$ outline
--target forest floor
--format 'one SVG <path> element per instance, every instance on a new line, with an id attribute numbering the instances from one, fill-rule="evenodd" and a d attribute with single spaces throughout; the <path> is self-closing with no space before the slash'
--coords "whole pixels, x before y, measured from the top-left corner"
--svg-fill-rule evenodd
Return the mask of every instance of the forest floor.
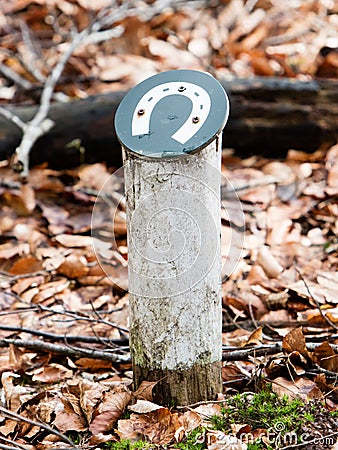
<path id="1" fill-rule="evenodd" d="M 127 248 L 124 204 L 115 209 L 114 222 L 107 206 L 122 194 L 123 182 L 115 183 L 119 167 L 108 167 L 103 161 L 57 171 L 45 164 L 31 169 L 27 180 L 23 180 L 4 162 L 0 169 L 0 449 L 41 450 L 77 447 L 123 449 L 135 448 L 228 449 L 300 448 L 337 450 L 338 429 L 338 238 L 338 144 L 309 153 L 290 149 L 283 159 L 268 159 L 261 156 L 241 157 L 230 149 L 223 149 L 222 175 L 222 255 L 226 273 L 228 258 L 235 254 L 231 274 L 223 273 L 223 392 L 216 401 L 187 407 L 156 405 L 152 400 L 153 383 L 145 383 L 133 393 L 128 337 Z M 54 91 L 54 102 L 64 95 L 72 99 L 131 87 L 143 78 L 163 70 L 182 68 L 211 70 L 215 76 L 249 77 L 254 75 L 292 77 L 305 81 L 319 77 L 337 78 L 338 11 L 334 1 L 289 2 L 287 8 L 276 1 L 234 1 L 215 2 L 207 8 L 166 9 L 143 18 L 140 8 L 115 22 L 115 33 L 106 41 L 95 40 L 74 50 Z M 0 62 L 0 98 L 3 105 L 39 103 L 44 81 L 66 47 L 73 25 L 81 29 L 110 2 L 99 1 L 91 11 L 85 0 L 55 2 L 22 0 L 0 6 L 0 44 L 4 52 Z M 297 443 L 289 444 L 284 433 L 296 433 Z M 101 187 L 115 173 L 114 190 L 109 183 Z M 33 57 L 35 70 L 28 70 Z M 239 198 L 242 212 L 237 209 Z"/>

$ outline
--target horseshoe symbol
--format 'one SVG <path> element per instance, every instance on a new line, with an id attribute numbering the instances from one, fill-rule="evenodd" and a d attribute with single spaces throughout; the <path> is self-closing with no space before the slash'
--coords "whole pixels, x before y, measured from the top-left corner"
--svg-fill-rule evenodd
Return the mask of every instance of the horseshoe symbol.
<path id="1" fill-rule="evenodd" d="M 178 142 L 183 144 L 190 140 L 202 126 L 206 120 L 209 114 L 211 106 L 211 100 L 207 91 L 200 86 L 193 83 L 185 82 L 167 82 L 154 87 L 144 94 L 137 104 L 133 114 L 132 123 L 132 136 L 149 134 L 150 130 L 150 119 L 154 108 L 159 101 L 164 98 L 171 95 L 182 95 L 190 99 L 192 103 L 192 109 L 188 118 L 184 123 L 171 137 Z"/>

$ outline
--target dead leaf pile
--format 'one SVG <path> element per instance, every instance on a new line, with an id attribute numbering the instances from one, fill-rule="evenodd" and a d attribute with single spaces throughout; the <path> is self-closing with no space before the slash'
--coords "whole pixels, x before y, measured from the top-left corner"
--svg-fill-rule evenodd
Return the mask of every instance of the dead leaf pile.
<path id="1" fill-rule="evenodd" d="M 32 170 L 30 184 L 24 185 L 7 169 L 1 169 L 0 209 L 0 353 L 1 393 L 6 409 L 21 419 L 3 414 L 0 425 L 0 437 L 12 439 L 32 450 L 69 445 L 62 439 L 70 433 L 79 433 L 83 445 L 96 446 L 115 439 L 143 440 L 158 445 L 171 445 L 185 440 L 188 433 L 204 424 L 204 417 L 219 413 L 219 404 L 212 405 L 213 414 L 194 408 L 183 413 L 152 403 L 151 383 L 135 393 L 131 392 L 131 368 L 128 343 L 128 297 L 121 282 L 126 283 L 126 233 L 124 203 L 120 201 L 124 183 L 114 176 L 114 187 L 108 184 L 100 193 L 100 185 L 114 172 L 101 163 L 66 171 L 52 171 L 43 167 Z M 222 373 L 225 391 L 252 389 L 264 379 L 270 380 L 276 392 L 324 403 L 329 411 L 337 409 L 338 338 L 337 271 L 337 245 L 338 209 L 335 179 L 337 145 L 327 151 L 321 150 L 311 155 L 291 150 L 285 159 L 277 162 L 257 156 L 242 160 L 226 150 L 223 161 L 224 184 L 221 189 L 225 204 L 230 208 L 235 200 L 231 184 L 240 198 L 245 218 L 245 230 L 235 216 L 222 218 L 222 251 L 225 262 L 231 255 L 233 233 L 237 233 L 243 237 L 239 261 L 223 283 L 223 364 Z M 219 435 L 207 427 L 208 433 L 202 437 L 210 448 L 234 448 L 245 448 L 237 436 Z M 41 421 L 61 434 L 61 438 L 35 422 Z M 90 217 L 96 201 L 99 213 L 92 225 Z M 96 254 L 92 246 L 91 225 L 96 242 Z M 112 209 L 117 220 L 112 220 Z"/>
<path id="2" fill-rule="evenodd" d="M 111 7 L 110 14 L 116 14 L 116 21 L 101 32 L 97 33 L 77 48 L 67 64 L 66 70 L 59 82 L 55 98 L 61 100 L 70 97 L 82 98 L 87 96 L 130 87 L 159 71 L 182 68 L 210 70 L 217 78 L 246 77 L 254 75 L 297 77 L 303 79 L 314 77 L 337 77 L 338 64 L 337 7 L 335 1 L 319 0 L 308 2 L 289 1 L 285 3 L 273 0 L 260 1 L 231 0 L 215 2 L 178 2 L 168 1 L 155 15 L 150 12 L 151 2 L 135 2 L 126 18 L 119 20 L 118 6 Z M 74 27 L 81 31 L 88 26 L 94 17 L 105 13 L 110 6 L 109 0 L 104 2 L 27 0 L 28 1 L 4 2 L 0 9 L 0 45 L 3 51 L 0 58 L 0 97 L 3 102 L 36 102 L 40 90 L 53 65 L 67 48 Z"/>

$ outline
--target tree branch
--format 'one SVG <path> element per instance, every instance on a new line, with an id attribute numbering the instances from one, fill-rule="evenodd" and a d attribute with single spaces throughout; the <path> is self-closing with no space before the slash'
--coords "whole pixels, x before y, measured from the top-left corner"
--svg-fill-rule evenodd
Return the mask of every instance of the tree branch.
<path id="1" fill-rule="evenodd" d="M 64 442 L 68 444 L 73 448 L 77 449 L 73 442 L 64 435 L 50 426 L 42 422 L 29 419 L 23 416 L 9 410 L 1 406 L 0 407 L 0 413 L 1 413 L 6 416 L 13 420 L 20 421 L 18 422 L 23 421 L 30 424 L 44 429 L 50 433 L 55 435 L 59 437 Z"/>
<path id="2" fill-rule="evenodd" d="M 223 347 L 223 352 L 222 361 L 232 361 L 245 360 L 251 357 L 257 357 L 279 353 L 283 351 L 282 342 L 278 342 L 272 345 L 266 345 L 258 346 L 246 349 L 233 350 L 232 347 L 230 351 L 225 347 Z M 321 344 L 313 343 L 307 343 L 306 347 L 309 351 L 313 351 Z M 330 344 L 330 346 L 334 351 L 338 352 L 338 345 L 334 345 Z M 317 368 L 321 369 L 318 365 Z"/>
<path id="3" fill-rule="evenodd" d="M 48 343 L 37 339 L 33 340 L 14 339 L 10 338 L 5 338 L 0 340 L 0 347 L 7 347 L 12 344 L 17 347 L 21 347 L 38 351 L 48 352 L 56 354 L 79 358 L 84 357 L 108 361 L 116 363 L 125 363 L 130 362 L 130 355 L 122 355 L 106 351 L 102 351 L 93 349 L 86 349 L 77 347 L 73 347 Z"/>
<path id="4" fill-rule="evenodd" d="M 33 118 L 25 124 L 20 123 L 20 119 L 11 114 L 4 113 L 4 109 L 0 107 L 0 114 L 20 127 L 23 132 L 21 141 L 15 152 L 14 165 L 14 169 L 20 173 L 22 177 L 27 177 L 29 172 L 29 154 L 36 141 L 42 136 L 48 133 L 54 125 L 53 121 L 47 117 L 49 112 L 51 101 L 55 87 L 68 61 L 75 49 L 82 45 L 86 45 L 93 40 L 98 39 L 102 41 L 113 38 L 114 34 L 112 30 L 104 30 L 99 33 L 104 27 L 113 27 L 118 22 L 129 16 L 137 15 L 144 20 L 148 20 L 158 13 L 162 12 L 164 8 L 182 6 L 186 3 L 195 3 L 195 7 L 202 2 L 188 2 L 168 0 L 156 0 L 153 4 L 148 4 L 144 2 L 128 1 L 118 6 L 115 1 L 110 8 L 105 8 L 98 13 L 96 19 L 86 28 L 80 32 L 75 32 L 69 42 L 60 44 L 66 49 L 59 59 L 57 63 L 52 69 L 44 84 L 38 108 Z M 24 32 L 27 40 L 29 33 L 27 29 Z M 121 28 L 116 31 L 116 35 L 119 35 Z M 26 80 L 20 80 L 21 84 Z M 28 88 L 28 82 L 24 83 Z M 8 71 L 6 67 L 2 70 Z M 37 77 L 41 79 L 38 73 Z"/>
<path id="5" fill-rule="evenodd" d="M 63 341 L 68 343 L 73 342 L 98 343 L 106 344 L 107 345 L 111 344 L 118 345 L 128 345 L 129 342 L 128 339 L 113 339 L 97 336 L 85 336 L 65 335 L 61 335 L 53 333 L 34 330 L 22 327 L 18 327 L 7 325 L 0 325 L 0 330 L 8 331 L 12 331 L 18 333 L 26 333 L 44 338 L 49 340 L 56 341 Z"/>

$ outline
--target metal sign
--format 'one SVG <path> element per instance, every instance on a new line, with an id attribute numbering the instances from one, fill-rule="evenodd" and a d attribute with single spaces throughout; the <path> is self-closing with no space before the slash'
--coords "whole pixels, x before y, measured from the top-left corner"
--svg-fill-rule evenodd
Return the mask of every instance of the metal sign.
<path id="1" fill-rule="evenodd" d="M 153 158 L 178 156 L 194 152 L 203 148 L 215 139 L 216 135 L 223 129 L 229 114 L 229 102 L 226 94 L 220 83 L 208 73 L 192 70 L 174 70 L 155 75 L 140 83 L 124 97 L 117 110 L 115 120 L 115 124 L 117 136 L 123 146 L 138 155 Z"/>

